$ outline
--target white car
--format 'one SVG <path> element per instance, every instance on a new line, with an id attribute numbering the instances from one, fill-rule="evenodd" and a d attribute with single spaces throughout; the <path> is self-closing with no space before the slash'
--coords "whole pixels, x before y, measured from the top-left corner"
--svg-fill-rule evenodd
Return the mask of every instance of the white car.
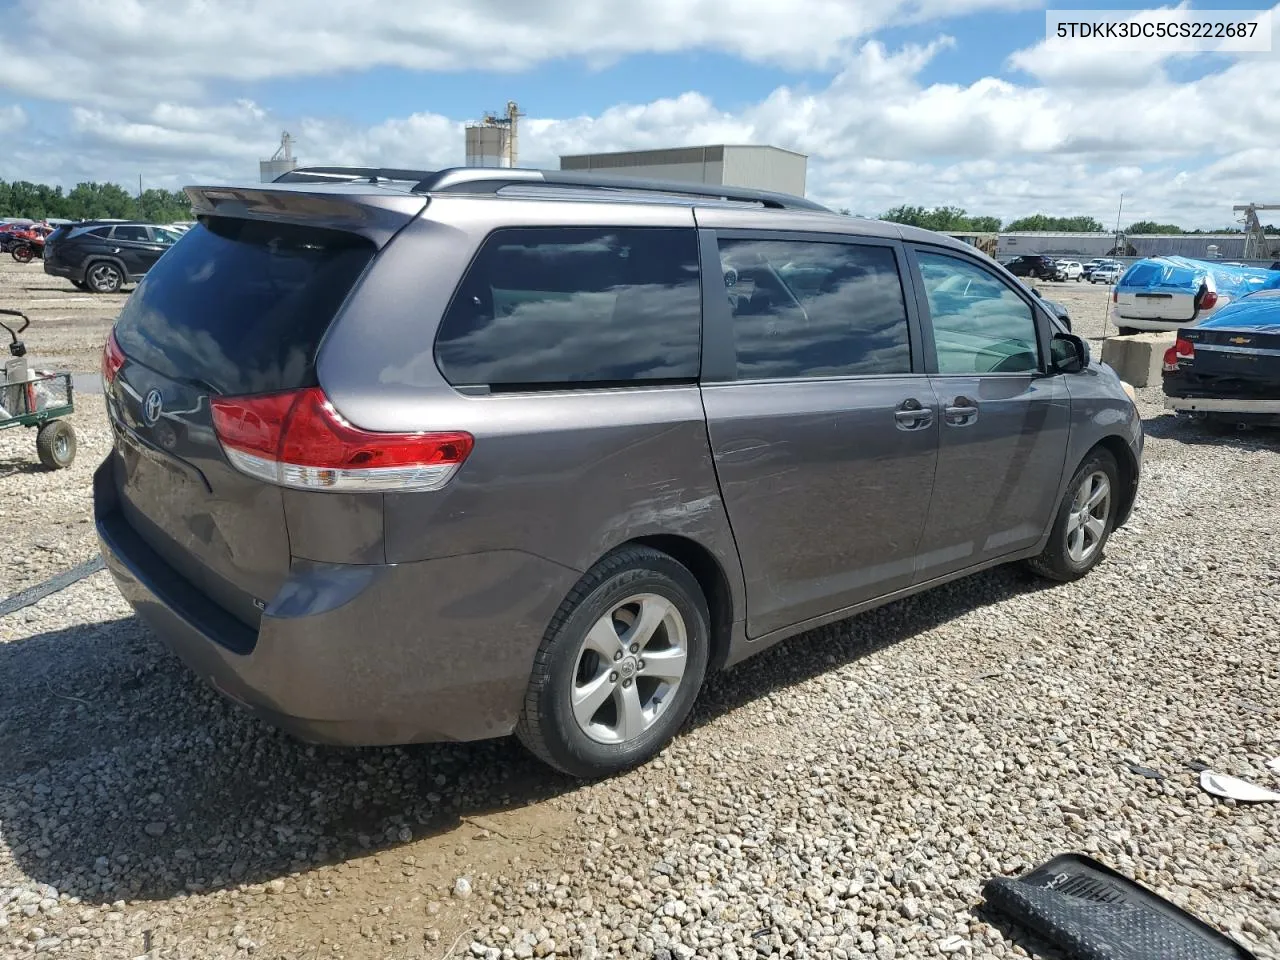
<path id="1" fill-rule="evenodd" d="M 1080 281 L 1083 274 L 1083 267 L 1078 261 L 1068 260 L 1059 260 L 1057 263 L 1057 273 L 1055 279 L 1062 280 L 1073 280 Z"/>
<path id="2" fill-rule="evenodd" d="M 1123 269 L 1120 264 L 1112 262 L 1113 263 L 1103 263 L 1095 266 L 1088 275 L 1088 279 L 1091 284 L 1100 282 L 1111 284 L 1115 283 L 1119 278 Z"/>

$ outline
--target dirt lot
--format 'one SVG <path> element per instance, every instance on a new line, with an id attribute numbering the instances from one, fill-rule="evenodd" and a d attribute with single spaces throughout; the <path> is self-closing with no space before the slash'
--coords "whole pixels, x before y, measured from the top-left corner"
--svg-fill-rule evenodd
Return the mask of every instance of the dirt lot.
<path id="1" fill-rule="evenodd" d="M 111 295 L 90 294 L 76 289 L 69 281 L 45 274 L 40 261 L 20 266 L 7 256 L 0 257 L 0 307 L 23 310 L 32 319 L 32 325 L 25 337 L 31 355 L 43 365 L 80 372 L 98 370 L 102 346 L 110 326 L 132 288 L 126 287 L 123 293 Z"/>
<path id="2" fill-rule="evenodd" d="M 101 572 L 0 621 L 0 956 L 201 957 L 776 957 L 1059 956 L 979 909 L 981 882 L 1072 850 L 1090 852 L 1241 938 L 1264 957 L 1280 953 L 1280 808 L 1213 800 L 1198 789 L 1189 761 L 1280 788 L 1264 762 L 1280 753 L 1280 437 L 1221 433 L 1172 422 L 1150 389 L 1140 396 L 1149 436 L 1142 493 L 1131 525 L 1113 537 L 1106 561 L 1084 582 L 1050 589 L 1012 569 L 995 570 L 788 642 L 711 681 L 687 730 L 654 764 L 606 783 L 584 786 L 546 772 L 511 742 L 368 750 L 309 748 L 263 726 L 199 685 L 135 620 Z M 82 395 L 74 421 L 81 450 L 72 470 L 42 473 L 29 431 L 0 433 L 0 563 L 7 595 L 93 555 L 88 480 L 109 443 L 100 398 Z M 32 309 L 31 354 L 84 371 L 96 370 L 99 346 L 122 299 L 85 296 L 31 268 L 0 262 L 0 300 Z M 1080 333 L 1101 337 L 1106 288 L 1045 283 L 1045 293 L 1068 304 Z M 1135 774 L 1130 763 L 1161 772 L 1163 780 Z"/>

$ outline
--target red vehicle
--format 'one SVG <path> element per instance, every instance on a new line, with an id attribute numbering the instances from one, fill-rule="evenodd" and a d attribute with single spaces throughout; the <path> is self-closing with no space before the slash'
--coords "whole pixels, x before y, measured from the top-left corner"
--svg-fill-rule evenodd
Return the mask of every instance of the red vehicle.
<path id="1" fill-rule="evenodd" d="M 13 259 L 21 263 L 29 263 L 38 256 L 42 257 L 46 239 L 54 231 L 53 227 L 46 223 L 33 224 L 24 230 L 11 231 L 12 243 L 10 250 Z"/>

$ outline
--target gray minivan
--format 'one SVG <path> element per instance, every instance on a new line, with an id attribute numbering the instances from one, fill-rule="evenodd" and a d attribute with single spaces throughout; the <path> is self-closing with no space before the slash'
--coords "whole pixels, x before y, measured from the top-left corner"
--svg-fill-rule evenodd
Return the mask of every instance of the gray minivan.
<path id="1" fill-rule="evenodd" d="M 105 559 L 124 596 L 194 671 L 227 696 L 305 740 L 364 745 L 518 736 L 542 760 L 577 777 L 601 776 L 646 761 L 680 729 L 707 675 L 795 634 L 996 564 L 1022 560 L 1051 579 L 1074 580 L 1099 562 L 1109 533 L 1128 518 L 1138 486 L 1143 434 L 1131 391 L 1017 281 L 975 249 L 929 231 L 836 215 L 804 199 L 752 190 L 509 169 L 417 171 L 307 168 L 269 184 L 187 188 L 200 220 L 147 275 L 124 307 L 103 353 L 103 378 L 115 446 L 94 476 L 95 519 Z"/>

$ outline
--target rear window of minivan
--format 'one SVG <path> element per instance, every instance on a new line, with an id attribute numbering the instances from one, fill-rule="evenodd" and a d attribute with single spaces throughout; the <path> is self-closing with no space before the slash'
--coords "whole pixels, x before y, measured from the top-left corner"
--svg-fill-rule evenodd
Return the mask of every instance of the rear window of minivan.
<path id="1" fill-rule="evenodd" d="M 694 381 L 699 374 L 701 310 L 697 239 L 693 228 L 530 227 L 498 229 L 487 238 L 460 285 L 442 321 L 436 343 L 436 361 L 448 381 L 457 386 L 483 385 L 496 390 L 546 389 L 569 386 L 651 384 Z"/>
<path id="2" fill-rule="evenodd" d="M 126 355 L 168 377 L 205 383 L 212 391 L 229 395 L 262 393 L 315 385 L 315 356 L 327 327 L 377 250 L 372 243 L 353 234 L 313 227 L 229 218 L 206 218 L 186 233 L 155 264 L 126 303 L 114 331 Z"/>

